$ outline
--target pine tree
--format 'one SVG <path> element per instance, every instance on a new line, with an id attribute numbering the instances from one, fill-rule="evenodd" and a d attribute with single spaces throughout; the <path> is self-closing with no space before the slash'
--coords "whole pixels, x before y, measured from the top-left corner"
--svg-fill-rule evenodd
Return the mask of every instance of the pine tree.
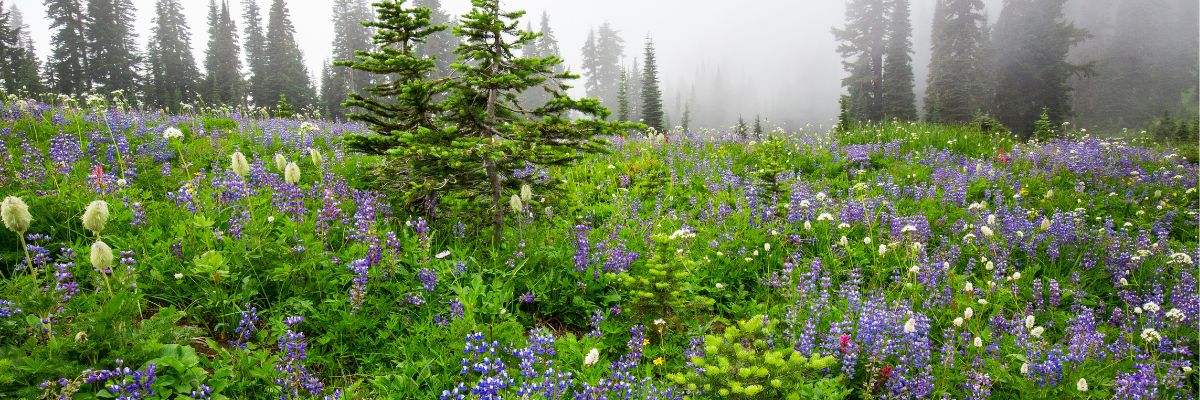
<path id="1" fill-rule="evenodd" d="M 888 8 L 884 0 L 848 0 L 846 12 L 846 26 L 841 29 L 834 29 L 835 38 L 841 42 L 838 49 L 844 60 L 843 65 L 849 76 L 843 79 L 842 85 L 848 89 L 847 109 L 852 118 L 859 121 L 880 121 L 884 119 L 883 100 L 884 57 L 886 46 L 886 37 Z"/>
<path id="2" fill-rule="evenodd" d="M 27 95 L 40 93 L 45 90 L 39 74 L 40 68 L 29 32 L 29 27 L 24 23 L 22 13 L 14 6 L 6 12 L 3 1 L 0 1 L 0 68 L 0 76 L 4 82 L 3 89 L 10 93 L 20 92 Z"/>
<path id="3" fill-rule="evenodd" d="M 690 133 L 690 125 L 691 121 L 690 108 L 690 102 L 685 104 L 681 119 L 681 126 L 684 133 Z"/>
<path id="4" fill-rule="evenodd" d="M 333 7 L 334 23 L 333 60 L 352 60 L 356 51 L 371 48 L 371 30 L 362 23 L 370 20 L 374 17 L 365 0 L 336 0 Z M 328 117 L 343 117 L 342 103 L 350 92 L 362 92 L 372 84 L 370 75 L 343 66 L 327 65 L 328 83 L 323 72 L 321 92 L 321 108 Z M 326 83 L 332 85 L 327 88 Z"/>
<path id="5" fill-rule="evenodd" d="M 590 32 L 583 49 L 583 62 L 584 74 L 587 78 L 584 86 L 588 96 L 599 99 L 604 105 L 615 108 L 618 102 L 617 95 L 622 67 L 620 61 L 624 51 L 624 42 L 617 32 L 606 22 L 601 25 L 597 31 Z"/>
<path id="6" fill-rule="evenodd" d="M 753 127 L 753 131 L 756 137 L 761 137 L 764 132 L 762 122 L 761 115 L 756 115 Z"/>
<path id="7" fill-rule="evenodd" d="M 736 124 L 734 130 L 738 137 L 744 139 L 748 136 L 749 129 L 742 116 L 740 114 Z"/>
<path id="8" fill-rule="evenodd" d="M 912 56 L 910 9 L 908 0 L 891 0 L 889 5 L 891 13 L 888 22 L 888 29 L 884 63 L 883 86 L 883 119 L 915 120 L 917 116 L 915 101 L 913 68 L 911 64 Z"/>
<path id="9" fill-rule="evenodd" d="M 157 0 L 155 10 L 156 14 L 152 36 L 147 52 L 148 79 L 145 95 L 148 102 L 153 105 L 170 109 L 177 109 L 183 103 L 190 103 L 194 101 L 197 92 L 199 76 L 192 52 L 186 19 L 178 0 Z"/>
<path id="10" fill-rule="evenodd" d="M 602 144 L 597 135 L 615 133 L 620 126 L 589 118 L 572 120 L 557 117 L 571 111 L 602 117 L 608 113 L 594 100 L 573 100 L 553 87 L 555 100 L 536 110 L 525 110 L 516 106 L 518 93 L 543 84 L 547 76 L 562 61 L 557 58 L 516 58 L 513 52 L 537 39 L 537 34 L 517 29 L 522 12 L 501 12 L 498 0 L 473 0 L 473 7 L 453 30 L 463 40 L 455 52 L 459 57 L 454 76 L 432 80 L 427 79 L 434 66 L 433 60 L 417 55 L 413 45 L 443 27 L 430 25 L 428 8 L 403 8 L 403 1 L 376 3 L 378 14 L 376 43 L 383 45 L 380 51 L 360 54 L 353 67 L 385 76 L 389 80 L 370 89 L 371 98 L 356 96 L 349 104 L 365 110 L 350 117 L 370 123 L 377 135 L 348 136 L 347 145 L 368 153 L 388 155 L 380 170 L 382 184 L 401 192 L 409 204 L 430 204 L 434 195 L 440 204 L 454 205 L 490 216 L 495 242 L 501 239 L 506 211 L 506 193 L 514 193 L 524 184 L 532 185 L 537 194 L 552 192 L 555 180 L 541 181 L 501 177 L 504 172 L 525 167 L 527 162 L 539 168 L 571 162 L 580 152 L 599 151 Z M 565 72 L 554 78 L 564 80 L 576 77 Z"/>
<path id="11" fill-rule="evenodd" d="M 136 11 L 131 0 L 88 0 L 87 14 L 90 18 L 86 27 L 90 60 L 88 71 L 95 88 L 104 91 L 122 91 L 127 96 L 135 95 L 139 78 L 139 70 L 140 58 L 137 51 L 133 26 Z"/>
<path id="12" fill-rule="evenodd" d="M 621 76 L 618 97 L 618 105 L 616 115 L 616 120 L 620 122 L 626 122 L 630 121 L 629 77 L 629 74 L 623 70 Z"/>
<path id="13" fill-rule="evenodd" d="M 661 132 L 667 132 L 664 123 L 664 115 L 661 90 L 659 84 L 655 52 L 652 39 L 647 37 L 644 54 L 645 62 L 642 73 L 641 104 L 641 116 L 647 126 Z"/>
<path id="14" fill-rule="evenodd" d="M 267 107 L 277 101 L 277 94 L 268 93 L 266 83 L 267 77 L 270 73 L 267 66 L 266 39 L 262 25 L 261 10 L 256 0 L 243 0 L 243 17 L 245 21 L 245 45 L 246 61 L 249 74 L 247 89 L 251 103 L 260 107 Z"/>
<path id="15" fill-rule="evenodd" d="M 586 40 L 582 50 L 582 70 L 585 77 L 584 88 L 586 93 L 590 96 L 598 98 L 601 88 L 599 69 L 599 56 L 596 47 L 595 29 L 590 29 Z"/>
<path id="16" fill-rule="evenodd" d="M 449 76 L 453 71 L 451 65 L 456 61 L 453 51 L 459 43 L 457 37 L 448 29 L 433 32 L 415 47 L 418 55 L 429 57 L 435 62 L 435 69 L 431 76 L 442 77 Z M 431 11 L 430 21 L 431 25 L 442 25 L 451 27 L 455 25 L 448 14 L 442 10 L 440 0 L 416 0 L 415 6 L 427 8 Z"/>
<path id="17" fill-rule="evenodd" d="M 537 40 L 522 49 L 522 57 L 529 58 L 560 57 L 559 45 L 549 22 L 548 14 L 542 13 Z M 539 107 L 551 99 L 551 95 L 540 87 L 522 93 L 522 106 L 529 108 Z M 554 74 L 560 74 L 566 70 L 560 65 L 554 68 Z M 545 85 L 553 85 L 558 83 L 548 75 Z M 532 31 L 531 24 L 526 30 Z"/>
<path id="18" fill-rule="evenodd" d="M 984 61 L 983 48 L 987 21 L 982 0 L 938 0 L 935 7 L 932 31 L 932 53 L 924 104 L 926 121 L 942 123 L 962 123 L 970 121 L 978 111 L 985 108 L 985 94 L 981 65 Z"/>
<path id="19" fill-rule="evenodd" d="M 270 72 L 262 79 L 265 94 L 275 98 L 285 95 L 293 108 L 304 109 L 314 104 L 315 92 L 304 64 L 302 54 L 294 37 L 294 28 L 290 20 L 289 12 L 284 0 L 273 0 L 269 14 L 267 30 L 265 38 L 265 52 L 266 70 Z"/>
<path id="20" fill-rule="evenodd" d="M 1090 66 L 1070 64 L 1066 59 L 1069 49 L 1089 37 L 1087 33 L 1063 19 L 1063 5 L 1066 0 L 1006 0 L 996 27 L 995 38 L 997 83 L 995 96 L 996 118 L 1024 139 L 1030 138 L 1034 130 L 1034 124 L 1044 107 L 1050 122 L 1060 123 L 1071 114 L 1071 90 L 1067 81 L 1072 76 L 1090 74 Z"/>
<path id="21" fill-rule="evenodd" d="M 87 32 L 88 21 L 82 0 L 46 0 L 47 16 L 51 22 L 49 27 L 54 30 L 51 40 L 52 49 L 47 66 L 51 89 L 59 93 L 73 95 L 87 92 L 92 88 L 89 70 L 90 60 L 88 51 Z"/>
<path id="22" fill-rule="evenodd" d="M 627 69 L 629 77 L 629 105 L 630 114 L 628 121 L 633 122 L 643 121 L 644 117 L 641 112 L 642 103 L 641 96 L 643 85 L 643 73 L 639 63 L 639 59 L 635 57 L 631 66 Z"/>
<path id="23" fill-rule="evenodd" d="M 230 13 L 227 1 L 223 0 L 219 8 L 210 0 L 209 32 L 210 38 L 206 52 L 205 65 L 206 75 L 201 85 L 201 93 L 205 101 L 212 103 L 230 105 L 241 104 L 245 99 L 245 85 L 241 73 L 240 49 L 238 43 L 238 36 L 236 24 Z"/>

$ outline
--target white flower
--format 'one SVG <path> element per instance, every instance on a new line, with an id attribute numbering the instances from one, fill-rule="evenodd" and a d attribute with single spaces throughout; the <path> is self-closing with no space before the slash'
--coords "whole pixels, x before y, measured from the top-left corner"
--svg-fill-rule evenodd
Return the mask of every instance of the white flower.
<path id="1" fill-rule="evenodd" d="M 523 184 L 520 189 L 520 194 L 522 201 L 527 202 L 531 200 L 533 195 L 531 187 L 527 184 Z"/>
<path id="2" fill-rule="evenodd" d="M 726 286 L 722 283 L 719 282 L 715 284 L 715 288 L 719 290 L 726 288 L 724 287 Z"/>
<path id="3" fill-rule="evenodd" d="M 965 320 L 961 317 L 958 317 L 953 320 L 953 325 L 956 327 L 960 327 L 963 325 L 964 321 Z"/>
<path id="4" fill-rule="evenodd" d="M 848 247 L 848 238 L 845 236 L 841 236 L 839 243 L 842 247 Z"/>
<path id="5" fill-rule="evenodd" d="M 1133 311 L 1137 314 L 1141 314 L 1145 311 L 1139 306 L 1137 307 L 1135 307 Z"/>
<path id="6" fill-rule="evenodd" d="M 983 298 L 979 298 L 977 302 L 981 305 L 986 305 L 988 304 L 988 300 Z"/>
<path id="7" fill-rule="evenodd" d="M 763 247 L 764 249 L 764 251 L 768 252 L 771 250 L 771 246 L 770 243 L 764 243 Z"/>
<path id="8" fill-rule="evenodd" d="M 435 255 L 435 258 L 439 259 L 443 259 L 450 255 L 452 251 L 446 250 L 445 250 Z"/>
<path id="9" fill-rule="evenodd" d="M 2 219 L 5 226 L 11 231 L 21 236 L 27 231 L 31 224 L 32 218 L 27 205 L 20 197 L 10 196 L 4 199 L 0 206 L 0 219 Z"/>
<path id="10" fill-rule="evenodd" d="M 1185 253 L 1179 252 L 1171 255 L 1171 260 L 1169 261 L 1173 263 L 1186 264 L 1190 265 L 1194 263 L 1190 255 Z"/>
<path id="11" fill-rule="evenodd" d="M 971 307 L 967 307 L 964 311 L 964 318 L 968 320 L 971 319 L 974 313 L 972 308 Z"/>
<path id="12" fill-rule="evenodd" d="M 1014 272 L 1012 275 L 1012 280 L 1020 280 L 1021 276 L 1021 274 L 1018 270 L 1018 272 Z"/>
<path id="13" fill-rule="evenodd" d="M 987 261 L 985 264 L 985 269 L 989 271 L 993 270 L 994 268 L 994 263 L 991 261 Z"/>
<path id="14" fill-rule="evenodd" d="M 987 221 L 988 225 L 995 225 L 996 219 L 996 218 L 995 214 L 989 214 L 988 218 L 987 216 Z"/>
<path id="15" fill-rule="evenodd" d="M 880 256 L 884 256 L 888 250 L 886 245 L 884 244 L 880 244 L 878 250 L 878 252 Z"/>
<path id="16" fill-rule="evenodd" d="M 916 331 L 916 323 L 914 319 L 913 318 L 909 318 L 905 323 L 903 329 L 905 333 L 915 333 Z"/>
<path id="17" fill-rule="evenodd" d="M 1047 218 L 1045 216 L 1041 222 L 1040 229 L 1044 231 L 1044 230 L 1048 230 L 1051 226 L 1051 221 Z"/>
<path id="18" fill-rule="evenodd" d="M 910 274 L 915 275 L 919 274 L 920 270 L 920 267 L 915 265 L 909 268 L 908 271 Z"/>
<path id="19" fill-rule="evenodd" d="M 691 230 L 687 228 L 680 228 L 672 233 L 672 234 L 667 238 L 671 240 L 695 238 L 695 233 Z"/>
<path id="20" fill-rule="evenodd" d="M 183 278 L 185 276 L 181 273 L 176 273 L 172 276 L 177 280 L 179 280 Z"/>
<path id="21" fill-rule="evenodd" d="M 1160 341 L 1162 338 L 1159 332 L 1152 328 L 1145 328 L 1140 335 L 1142 339 L 1148 342 L 1153 342 Z"/>
<path id="22" fill-rule="evenodd" d="M 523 206 L 521 198 L 517 194 L 513 194 L 510 198 L 509 203 L 511 210 L 515 213 L 519 214 L 523 210 Z"/>
<path id="23" fill-rule="evenodd" d="M 318 166 L 323 163 L 323 157 L 319 151 L 315 148 L 310 147 L 308 149 L 311 161 L 314 165 Z"/>
<path id="24" fill-rule="evenodd" d="M 296 184 L 300 181 L 301 175 L 300 170 L 298 166 L 295 162 L 289 162 L 284 169 L 284 173 L 285 181 L 290 184 Z"/>
<path id="25" fill-rule="evenodd" d="M 163 137 L 168 140 L 175 138 L 181 138 L 184 136 L 181 130 L 180 130 L 175 127 L 169 127 L 161 133 Z"/>
<path id="26" fill-rule="evenodd" d="M 1029 364 L 1026 362 L 1021 365 L 1020 370 L 1021 374 L 1024 375 L 1028 375 L 1029 371 Z"/>
<path id="27" fill-rule="evenodd" d="M 1077 387 L 1078 391 L 1083 392 L 1087 392 L 1089 388 L 1087 382 L 1085 378 L 1080 378 L 1077 382 Z"/>
<path id="28" fill-rule="evenodd" d="M 1144 309 L 1148 312 L 1152 313 L 1156 313 L 1161 309 L 1159 305 L 1157 303 L 1153 302 L 1146 302 L 1143 306 Z"/>
<path id="29" fill-rule="evenodd" d="M 599 359 L 599 352 L 597 348 L 592 348 L 587 354 L 584 361 L 584 366 L 589 367 L 597 363 Z"/>
<path id="30" fill-rule="evenodd" d="M 282 154 L 276 153 L 274 157 L 274 161 L 276 166 L 279 171 L 284 171 L 288 163 L 287 159 Z"/>
<path id="31" fill-rule="evenodd" d="M 231 159 L 230 169 L 236 174 L 241 177 L 244 177 L 249 174 L 250 166 L 244 154 L 239 151 L 236 151 L 230 155 Z"/>
<path id="32" fill-rule="evenodd" d="M 661 326 L 666 324 L 665 320 L 661 318 L 657 319 L 656 318 L 653 322 L 655 326 L 656 325 Z"/>
<path id="33" fill-rule="evenodd" d="M 829 213 L 822 213 L 818 215 L 817 220 L 818 221 L 832 221 L 833 219 L 832 215 Z"/>
<path id="34" fill-rule="evenodd" d="M 872 239 L 868 236 L 863 239 L 864 244 L 868 244 L 867 245 L 871 244 Z"/>
<path id="35" fill-rule="evenodd" d="M 985 237 L 989 237 L 993 236 L 993 233 L 992 229 L 987 226 L 980 226 L 980 231 Z"/>
<path id="36" fill-rule="evenodd" d="M 99 236 L 104 229 L 109 216 L 109 212 L 107 204 L 104 200 L 95 200 L 88 205 L 82 217 L 83 228 L 92 231 L 95 235 Z"/>
<path id="37" fill-rule="evenodd" d="M 1025 328 L 1029 329 L 1033 327 L 1035 323 L 1035 316 L 1031 315 L 1030 315 L 1025 318 L 1024 324 L 1025 323 Z"/>
<path id="38" fill-rule="evenodd" d="M 974 291 L 974 286 L 972 282 L 967 282 L 964 286 L 964 292 L 971 293 L 975 292 Z"/>
<path id="39" fill-rule="evenodd" d="M 969 242 L 975 238 L 977 237 L 972 233 L 967 233 L 967 234 L 963 236 L 963 241 L 965 241 Z"/>
<path id="40" fill-rule="evenodd" d="M 1033 328 L 1030 332 L 1031 336 L 1035 337 L 1039 337 L 1042 335 L 1044 331 L 1044 327 L 1040 326 L 1038 326 Z"/>
<path id="41" fill-rule="evenodd" d="M 308 121 L 306 121 L 300 124 L 298 131 L 302 134 L 305 134 L 318 131 L 320 129 L 316 125 Z"/>
<path id="42" fill-rule="evenodd" d="M 128 183 L 128 181 L 126 179 L 122 178 L 118 179 L 117 178 L 116 184 L 121 187 L 125 187 Z"/>
<path id="43" fill-rule="evenodd" d="M 806 231 L 810 231 L 812 230 L 812 226 L 810 221 L 806 220 L 803 225 L 804 230 Z"/>
<path id="44" fill-rule="evenodd" d="M 901 232 L 902 234 L 910 232 L 914 232 L 916 231 L 916 227 L 910 224 L 907 224 L 902 227 Z"/>
<path id="45" fill-rule="evenodd" d="M 850 225 L 846 223 L 842 222 L 844 223 L 840 223 L 838 226 L 839 229 L 846 229 L 850 228 Z"/>
<path id="46" fill-rule="evenodd" d="M 976 348 L 981 347 L 983 346 L 983 342 L 981 337 L 977 336 L 974 339 L 973 343 Z"/>
<path id="47" fill-rule="evenodd" d="M 272 215 L 273 216 L 268 216 L 267 219 L 268 223 L 273 223 L 275 221 L 275 217 Z"/>
<path id="48" fill-rule="evenodd" d="M 104 242 L 98 240 L 91 245 L 89 257 L 92 264 L 95 269 L 104 273 L 112 266 L 113 254 L 111 248 Z"/>
<path id="49" fill-rule="evenodd" d="M 1177 322 L 1182 322 L 1186 317 L 1184 313 L 1178 308 L 1173 308 L 1166 312 L 1166 317 L 1173 320 Z"/>

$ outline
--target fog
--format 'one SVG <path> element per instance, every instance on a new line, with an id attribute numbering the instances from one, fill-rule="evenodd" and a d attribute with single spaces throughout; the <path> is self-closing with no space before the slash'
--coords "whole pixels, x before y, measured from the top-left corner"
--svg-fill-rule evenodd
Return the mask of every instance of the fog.
<path id="1" fill-rule="evenodd" d="M 502 4 L 509 10 L 524 9 L 535 27 L 542 13 L 547 13 L 569 68 L 578 74 L 581 70 L 581 49 L 590 29 L 608 21 L 625 39 L 625 64 L 641 57 L 645 37 L 652 36 L 656 44 L 665 109 L 669 123 L 678 126 L 684 103 L 690 104 L 693 126 L 729 127 L 741 116 L 750 122 L 759 114 L 768 122 L 767 127 L 782 126 L 793 130 L 807 124 L 828 128 L 835 119 L 842 78 L 846 76 L 831 29 L 844 23 L 845 1 L 830 0 L 766 0 L 737 2 L 708 0 L 610 0 L 601 2 L 577 0 L 505 0 Z M 310 76 L 316 76 L 330 53 L 333 30 L 330 17 L 333 0 L 289 0 L 289 7 Z M 930 51 L 930 24 L 935 0 L 916 0 L 912 1 L 913 62 L 918 110 L 923 97 Z M 50 48 L 43 0 L 10 0 L 26 17 L 40 57 L 45 58 Z M 207 0 L 185 0 L 194 51 L 200 61 L 207 43 Z M 151 28 L 154 0 L 132 0 L 138 10 L 137 32 L 142 51 Z M 469 0 L 442 0 L 444 10 L 455 16 L 469 10 Z M 986 0 L 989 17 L 994 23 L 1003 0 Z M 229 1 L 241 29 L 242 0 Z M 583 96 L 582 79 L 576 82 L 573 95 Z M 271 1 L 258 0 L 265 12 Z"/>

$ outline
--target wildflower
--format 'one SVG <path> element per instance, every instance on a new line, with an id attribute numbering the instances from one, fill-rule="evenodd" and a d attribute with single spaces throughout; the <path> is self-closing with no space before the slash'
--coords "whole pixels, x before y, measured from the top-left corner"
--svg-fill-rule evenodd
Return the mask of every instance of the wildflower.
<path id="1" fill-rule="evenodd" d="M 768 252 L 771 250 L 771 246 L 770 243 L 764 243 L 763 248 L 764 246 L 764 251 Z"/>
<path id="2" fill-rule="evenodd" d="M 977 302 L 981 305 L 986 305 L 989 303 L 987 299 L 980 298 Z"/>
<path id="3" fill-rule="evenodd" d="M 848 247 L 848 238 L 845 236 L 841 236 L 840 241 L 839 239 L 839 244 L 844 247 Z"/>
<path id="4" fill-rule="evenodd" d="M 956 327 L 960 327 L 963 325 L 964 321 L 965 320 L 961 317 L 958 317 L 953 320 L 953 325 Z"/>
<path id="5" fill-rule="evenodd" d="M 812 227 L 811 222 L 806 220 L 803 225 L 804 230 L 807 231 L 811 231 L 812 229 Z"/>
<path id="6" fill-rule="evenodd" d="M 909 268 L 908 271 L 910 274 L 915 275 L 919 274 L 920 270 L 920 267 L 915 265 Z"/>
<path id="7" fill-rule="evenodd" d="M 1151 343 L 1162 340 L 1161 334 L 1153 328 L 1144 328 L 1141 334 L 1141 338 L 1147 342 Z"/>
<path id="8" fill-rule="evenodd" d="M 686 227 L 676 230 L 667 238 L 671 240 L 693 238 L 695 237 L 695 232 Z"/>
<path id="9" fill-rule="evenodd" d="M 435 255 L 435 258 L 440 259 L 442 259 L 450 255 L 452 253 L 448 250 L 445 250 Z"/>
<path id="10" fill-rule="evenodd" d="M 1173 320 L 1177 322 L 1181 322 L 1185 319 L 1185 315 L 1180 309 L 1176 308 L 1172 308 L 1165 314 L 1167 318 Z"/>
<path id="11" fill-rule="evenodd" d="M 180 280 L 185 276 L 181 273 L 176 273 L 172 276 L 177 280 Z"/>
<path id="12" fill-rule="evenodd" d="M 599 353 L 596 348 L 592 348 L 587 354 L 584 360 L 585 367 L 590 367 L 597 363 L 599 359 Z"/>
<path id="13" fill-rule="evenodd" d="M 964 286 L 964 292 L 971 293 L 975 292 L 974 291 L 974 287 L 972 282 L 967 282 Z"/>
<path id="14" fill-rule="evenodd" d="M 1087 382 L 1085 378 L 1080 378 L 1077 383 L 1077 387 L 1078 391 L 1083 392 L 1087 392 L 1089 388 Z"/>
<path id="15" fill-rule="evenodd" d="M 1030 333 L 1032 337 L 1040 337 L 1044 332 L 1044 328 L 1041 326 L 1037 326 L 1032 329 Z"/>
<path id="16" fill-rule="evenodd" d="M 300 170 L 298 166 L 295 162 L 289 162 L 284 169 L 284 173 L 285 181 L 290 184 L 297 184 L 300 180 Z"/>
<path id="17" fill-rule="evenodd" d="M 664 359 L 662 357 L 658 357 L 653 360 L 653 364 L 656 365 L 661 365 L 664 363 Z"/>
<path id="18" fill-rule="evenodd" d="M 967 307 L 964 311 L 964 318 L 968 320 L 971 319 L 974 313 L 972 308 L 971 307 Z"/>
<path id="19" fill-rule="evenodd" d="M 274 158 L 275 165 L 279 171 L 284 171 L 286 167 L 288 162 L 286 158 L 282 154 L 276 153 Z"/>
<path id="20" fill-rule="evenodd" d="M 240 151 L 236 151 L 230 155 L 231 159 L 230 169 L 239 176 L 244 178 L 249 172 L 250 166 L 245 156 Z"/>
<path id="21" fill-rule="evenodd" d="M 103 230 L 109 217 L 109 212 L 107 204 L 104 200 L 95 200 L 88 205 L 82 217 L 83 227 L 91 231 L 96 235 L 99 236 Z"/>
<path id="22" fill-rule="evenodd" d="M 509 203 L 511 210 L 515 213 L 519 213 L 523 210 L 523 205 L 521 199 L 518 195 L 515 194 L 510 197 Z"/>
<path id="23" fill-rule="evenodd" d="M 165 130 L 162 133 L 163 138 L 169 140 L 175 138 L 183 138 L 183 132 L 175 127 L 170 127 Z"/>
<path id="24" fill-rule="evenodd" d="M 911 232 L 915 232 L 917 229 L 914 225 L 910 224 L 907 224 L 902 227 L 901 232 L 902 234 Z"/>
<path id="25" fill-rule="evenodd" d="M 980 226 L 980 231 L 985 237 L 989 237 L 993 236 L 993 233 L 992 229 L 987 226 Z"/>
<path id="26" fill-rule="evenodd" d="M 864 244 L 870 245 L 872 240 L 869 236 L 863 239 Z"/>
<path id="27" fill-rule="evenodd" d="M 725 284 L 719 282 L 715 284 L 715 288 L 719 290 L 721 290 L 725 288 Z M 1175 311 L 1178 311 L 1176 308 Z M 1170 314 L 1169 312 L 1168 314 Z"/>
<path id="28" fill-rule="evenodd" d="M 10 196 L 4 199 L 0 206 L 0 215 L 6 228 L 22 237 L 31 225 L 32 217 L 25 202 L 21 198 Z"/>
<path id="29" fill-rule="evenodd" d="M 1030 315 L 1026 317 L 1025 321 L 1025 325 L 1027 329 L 1031 329 L 1034 326 L 1035 322 L 1035 317 L 1032 315 Z"/>
<path id="30" fill-rule="evenodd" d="M 1013 281 L 1020 280 L 1021 276 L 1021 274 L 1018 270 L 1017 272 L 1014 272 L 1011 277 Z"/>
<path id="31" fill-rule="evenodd" d="M 74 337 L 75 341 L 79 343 L 87 342 L 88 340 L 88 336 L 85 332 L 81 331 L 76 333 Z"/>
<path id="32" fill-rule="evenodd" d="M 884 244 L 880 244 L 878 250 L 878 252 L 880 256 L 884 256 L 888 250 L 886 245 Z"/>
<path id="33" fill-rule="evenodd" d="M 1180 252 L 1179 253 L 1175 253 L 1170 256 L 1171 260 L 1169 262 L 1181 264 L 1186 264 L 1190 265 L 1194 263 L 1190 255 Z"/>
<path id="34" fill-rule="evenodd" d="M 909 318 L 905 323 L 903 329 L 905 333 L 915 333 L 916 331 L 916 323 L 914 319 L 913 318 Z"/>
<path id="35" fill-rule="evenodd" d="M 987 218 L 987 224 L 990 225 L 995 225 L 996 222 L 996 218 L 995 214 L 989 214 Z"/>
<path id="36" fill-rule="evenodd" d="M 316 166 L 320 166 L 323 162 L 323 157 L 317 149 L 310 147 L 308 149 L 311 161 Z"/>
<path id="37" fill-rule="evenodd" d="M 1045 216 L 1041 222 L 1040 229 L 1044 231 L 1049 229 L 1051 225 L 1051 221 L 1047 218 Z"/>
<path id="38" fill-rule="evenodd" d="M 977 336 L 976 335 L 973 342 L 974 346 L 978 348 L 983 346 L 983 342 L 981 337 Z"/>
<path id="39" fill-rule="evenodd" d="M 817 221 L 832 221 L 833 219 L 832 215 L 829 213 L 822 213 L 817 217 Z"/>
<path id="40" fill-rule="evenodd" d="M 98 240 L 91 246 L 90 255 L 90 260 L 94 268 L 99 271 L 106 273 L 111 267 L 113 259 L 113 253 L 110 247 L 102 241 Z"/>
<path id="41" fill-rule="evenodd" d="M 1148 312 L 1153 313 L 1157 313 L 1161 309 L 1159 305 L 1157 303 L 1153 302 L 1148 302 L 1143 305 L 1143 308 Z"/>
<path id="42" fill-rule="evenodd" d="M 528 184 L 523 184 L 520 189 L 520 196 L 521 200 L 525 202 L 529 202 L 532 198 L 533 194 L 531 188 Z"/>
<path id="43" fill-rule="evenodd" d="M 1026 362 L 1021 365 L 1020 370 L 1021 374 L 1024 375 L 1028 375 L 1029 371 L 1029 364 Z"/>

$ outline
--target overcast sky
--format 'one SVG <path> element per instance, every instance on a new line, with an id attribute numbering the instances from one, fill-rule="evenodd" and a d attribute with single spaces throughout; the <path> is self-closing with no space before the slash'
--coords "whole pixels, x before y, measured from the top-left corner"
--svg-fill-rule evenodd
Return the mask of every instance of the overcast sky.
<path id="1" fill-rule="evenodd" d="M 675 97 L 687 98 L 699 74 L 702 86 L 718 71 L 732 100 L 726 119 L 742 114 L 786 115 L 790 123 L 826 123 L 834 117 L 843 71 L 830 28 L 844 24 L 844 0 L 755 0 L 751 1 L 683 0 L 503 0 L 505 9 L 526 9 L 529 18 L 538 19 L 543 11 L 548 14 L 565 59 L 574 72 L 580 72 L 581 48 L 590 28 L 609 21 L 625 38 L 627 57 L 640 57 L 645 37 L 652 34 L 656 45 L 668 114 L 679 117 Z M 332 48 L 332 0 L 288 0 L 292 20 L 311 76 L 316 76 Z M 917 94 L 924 88 L 924 67 L 928 58 L 928 26 L 933 0 L 913 0 L 915 66 L 917 70 Z M 49 52 L 50 34 L 42 0 L 9 0 L 21 10 L 36 42 L 38 54 L 44 58 Z M 186 10 L 197 62 L 202 62 L 207 42 L 207 0 L 181 0 Z M 154 0 L 132 0 L 137 8 L 137 31 L 143 51 L 152 26 Z M 470 8 L 470 0 L 442 0 L 445 10 L 456 16 Z M 241 29 L 242 0 L 229 1 Z M 265 14 L 271 0 L 258 0 Z"/>

